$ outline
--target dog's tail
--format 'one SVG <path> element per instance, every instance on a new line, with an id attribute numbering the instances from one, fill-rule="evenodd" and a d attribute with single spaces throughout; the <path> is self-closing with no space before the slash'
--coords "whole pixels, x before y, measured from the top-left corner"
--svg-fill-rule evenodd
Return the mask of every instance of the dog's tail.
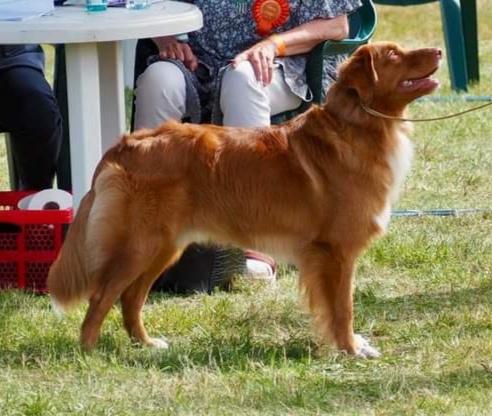
<path id="1" fill-rule="evenodd" d="M 58 258 L 53 265 L 48 276 L 48 289 L 50 293 L 55 311 L 66 311 L 80 302 L 89 299 L 100 284 L 112 255 L 118 248 L 117 244 L 126 241 L 125 231 L 126 227 L 115 213 L 119 212 L 128 204 L 129 192 L 125 191 L 124 170 L 117 164 L 106 161 L 102 161 L 96 170 L 95 177 L 92 188 L 82 200 L 76 216 L 70 227 Z"/>
<path id="2" fill-rule="evenodd" d="M 53 264 L 49 273 L 47 283 L 49 292 L 51 296 L 53 307 L 56 313 L 64 312 L 81 301 L 89 297 L 90 284 L 85 262 L 84 256 L 86 240 L 86 230 L 88 222 L 88 217 L 94 201 L 94 191 L 91 190 L 82 200 L 77 214 L 73 222 L 70 227 L 60 253 L 57 259 Z"/>

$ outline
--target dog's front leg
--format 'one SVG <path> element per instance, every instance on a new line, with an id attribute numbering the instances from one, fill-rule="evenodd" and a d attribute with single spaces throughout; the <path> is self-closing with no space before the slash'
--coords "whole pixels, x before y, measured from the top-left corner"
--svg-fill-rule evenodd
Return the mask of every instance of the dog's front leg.
<path id="1" fill-rule="evenodd" d="M 351 354 L 363 357 L 379 357 L 378 351 L 371 347 L 365 339 L 353 333 L 353 275 L 355 259 L 355 255 L 347 250 L 333 247 L 327 244 L 319 243 L 313 243 L 304 250 L 300 266 L 301 278 L 301 283 L 305 289 L 310 308 L 315 318 L 316 323 L 323 336 L 331 338 L 339 349 Z"/>
<path id="2" fill-rule="evenodd" d="M 137 280 L 127 289 L 123 293 L 121 297 L 121 302 L 124 326 L 128 334 L 132 340 L 143 345 L 158 348 L 168 348 L 168 343 L 164 339 L 158 338 L 153 338 L 149 337 L 144 325 L 141 314 L 142 309 L 144 305 L 153 282 L 158 278 L 158 274 L 146 274 Z"/>

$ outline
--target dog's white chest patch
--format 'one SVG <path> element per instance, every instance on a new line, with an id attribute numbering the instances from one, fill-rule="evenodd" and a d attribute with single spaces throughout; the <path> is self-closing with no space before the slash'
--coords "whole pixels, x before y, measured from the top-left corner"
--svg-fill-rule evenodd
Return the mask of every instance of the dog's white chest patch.
<path id="1" fill-rule="evenodd" d="M 375 223 L 379 226 L 382 231 L 386 231 L 390 220 L 391 214 L 391 206 L 389 202 L 387 202 L 384 208 L 380 213 L 376 215 L 374 219 Z"/>
<path id="2" fill-rule="evenodd" d="M 397 144 L 394 152 L 388 157 L 388 163 L 392 172 L 393 180 L 389 196 L 390 203 L 396 202 L 402 185 L 410 169 L 413 158 L 413 145 L 405 133 L 401 131 L 397 133 Z"/>
<path id="3" fill-rule="evenodd" d="M 391 215 L 391 205 L 397 200 L 402 185 L 410 169 L 413 157 L 413 145 L 404 132 L 400 131 L 396 133 L 397 135 L 397 142 L 395 150 L 388 158 L 388 164 L 392 173 L 392 182 L 386 203 L 382 211 L 375 216 L 374 220 L 379 227 L 384 231 L 387 229 Z"/>

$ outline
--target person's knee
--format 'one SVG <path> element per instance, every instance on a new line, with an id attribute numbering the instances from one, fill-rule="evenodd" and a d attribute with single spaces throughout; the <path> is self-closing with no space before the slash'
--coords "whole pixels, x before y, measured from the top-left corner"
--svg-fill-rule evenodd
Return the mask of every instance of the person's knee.
<path id="1" fill-rule="evenodd" d="M 243 61 L 235 68 L 231 68 L 226 71 L 223 76 L 222 83 L 222 91 L 226 91 L 230 89 L 253 89 L 255 90 L 261 87 L 260 83 L 256 79 L 253 67 L 249 61 Z"/>
<path id="2" fill-rule="evenodd" d="M 135 94 L 135 115 L 134 128 L 151 128 L 169 119 L 180 119 L 184 116 L 186 109 L 186 81 L 184 76 L 180 69 L 174 64 L 169 62 L 156 62 L 148 67 L 138 79 Z"/>
<path id="3" fill-rule="evenodd" d="M 232 107 L 241 107 L 245 105 L 254 104 L 261 102 L 268 103 L 268 97 L 265 89 L 256 79 L 252 64 L 248 61 L 239 63 L 238 67 L 229 69 L 224 73 L 221 86 L 220 99 L 220 105 L 223 112 Z M 238 97 L 242 98 L 239 101 Z"/>
<path id="4" fill-rule="evenodd" d="M 220 105 L 223 115 L 223 125 L 242 127 L 253 127 L 266 126 L 270 124 L 270 104 L 266 89 L 257 81 L 252 67 L 249 62 L 244 62 L 235 69 L 228 70 L 224 75 L 221 86 L 220 101 Z"/>
<path id="5" fill-rule="evenodd" d="M 137 80 L 136 96 L 138 101 L 143 102 L 150 102 L 175 101 L 181 99 L 185 96 L 186 88 L 186 84 L 184 76 L 180 69 L 175 65 L 169 62 L 158 62 L 149 66 Z"/>
<path id="6" fill-rule="evenodd" d="M 27 137 L 31 137 L 35 139 L 50 140 L 56 131 L 61 131 L 61 114 L 55 97 L 52 89 L 41 72 L 30 68 L 20 68 L 16 71 L 11 71 L 8 79 L 12 97 L 8 114 L 9 119 L 8 124 L 9 131 L 15 135 Z"/>
<path id="7" fill-rule="evenodd" d="M 24 104 L 18 113 L 19 118 L 17 123 L 20 133 L 26 136 L 42 139 L 44 141 L 56 140 L 59 138 L 53 136 L 61 136 L 61 131 L 62 125 L 61 114 L 56 100 L 51 89 L 41 89 L 33 88 L 25 92 L 24 100 Z"/>

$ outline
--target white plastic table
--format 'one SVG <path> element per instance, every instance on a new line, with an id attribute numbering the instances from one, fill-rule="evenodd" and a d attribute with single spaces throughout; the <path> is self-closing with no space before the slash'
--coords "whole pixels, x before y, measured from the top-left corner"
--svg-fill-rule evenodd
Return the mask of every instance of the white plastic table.
<path id="1" fill-rule="evenodd" d="M 128 10 L 124 8 L 109 8 L 105 12 L 87 13 L 82 6 L 70 6 L 56 7 L 53 14 L 20 22 L 0 22 L 0 44 L 43 43 L 66 43 L 66 55 L 71 156 L 72 186 L 75 209 L 83 196 L 90 188 L 93 172 L 104 151 L 108 149 L 125 130 L 125 108 L 122 52 L 120 44 L 121 40 L 181 34 L 200 29 L 202 25 L 202 15 L 198 8 L 191 4 L 174 1 L 167 1 L 152 4 L 150 8 L 145 10 Z"/>

